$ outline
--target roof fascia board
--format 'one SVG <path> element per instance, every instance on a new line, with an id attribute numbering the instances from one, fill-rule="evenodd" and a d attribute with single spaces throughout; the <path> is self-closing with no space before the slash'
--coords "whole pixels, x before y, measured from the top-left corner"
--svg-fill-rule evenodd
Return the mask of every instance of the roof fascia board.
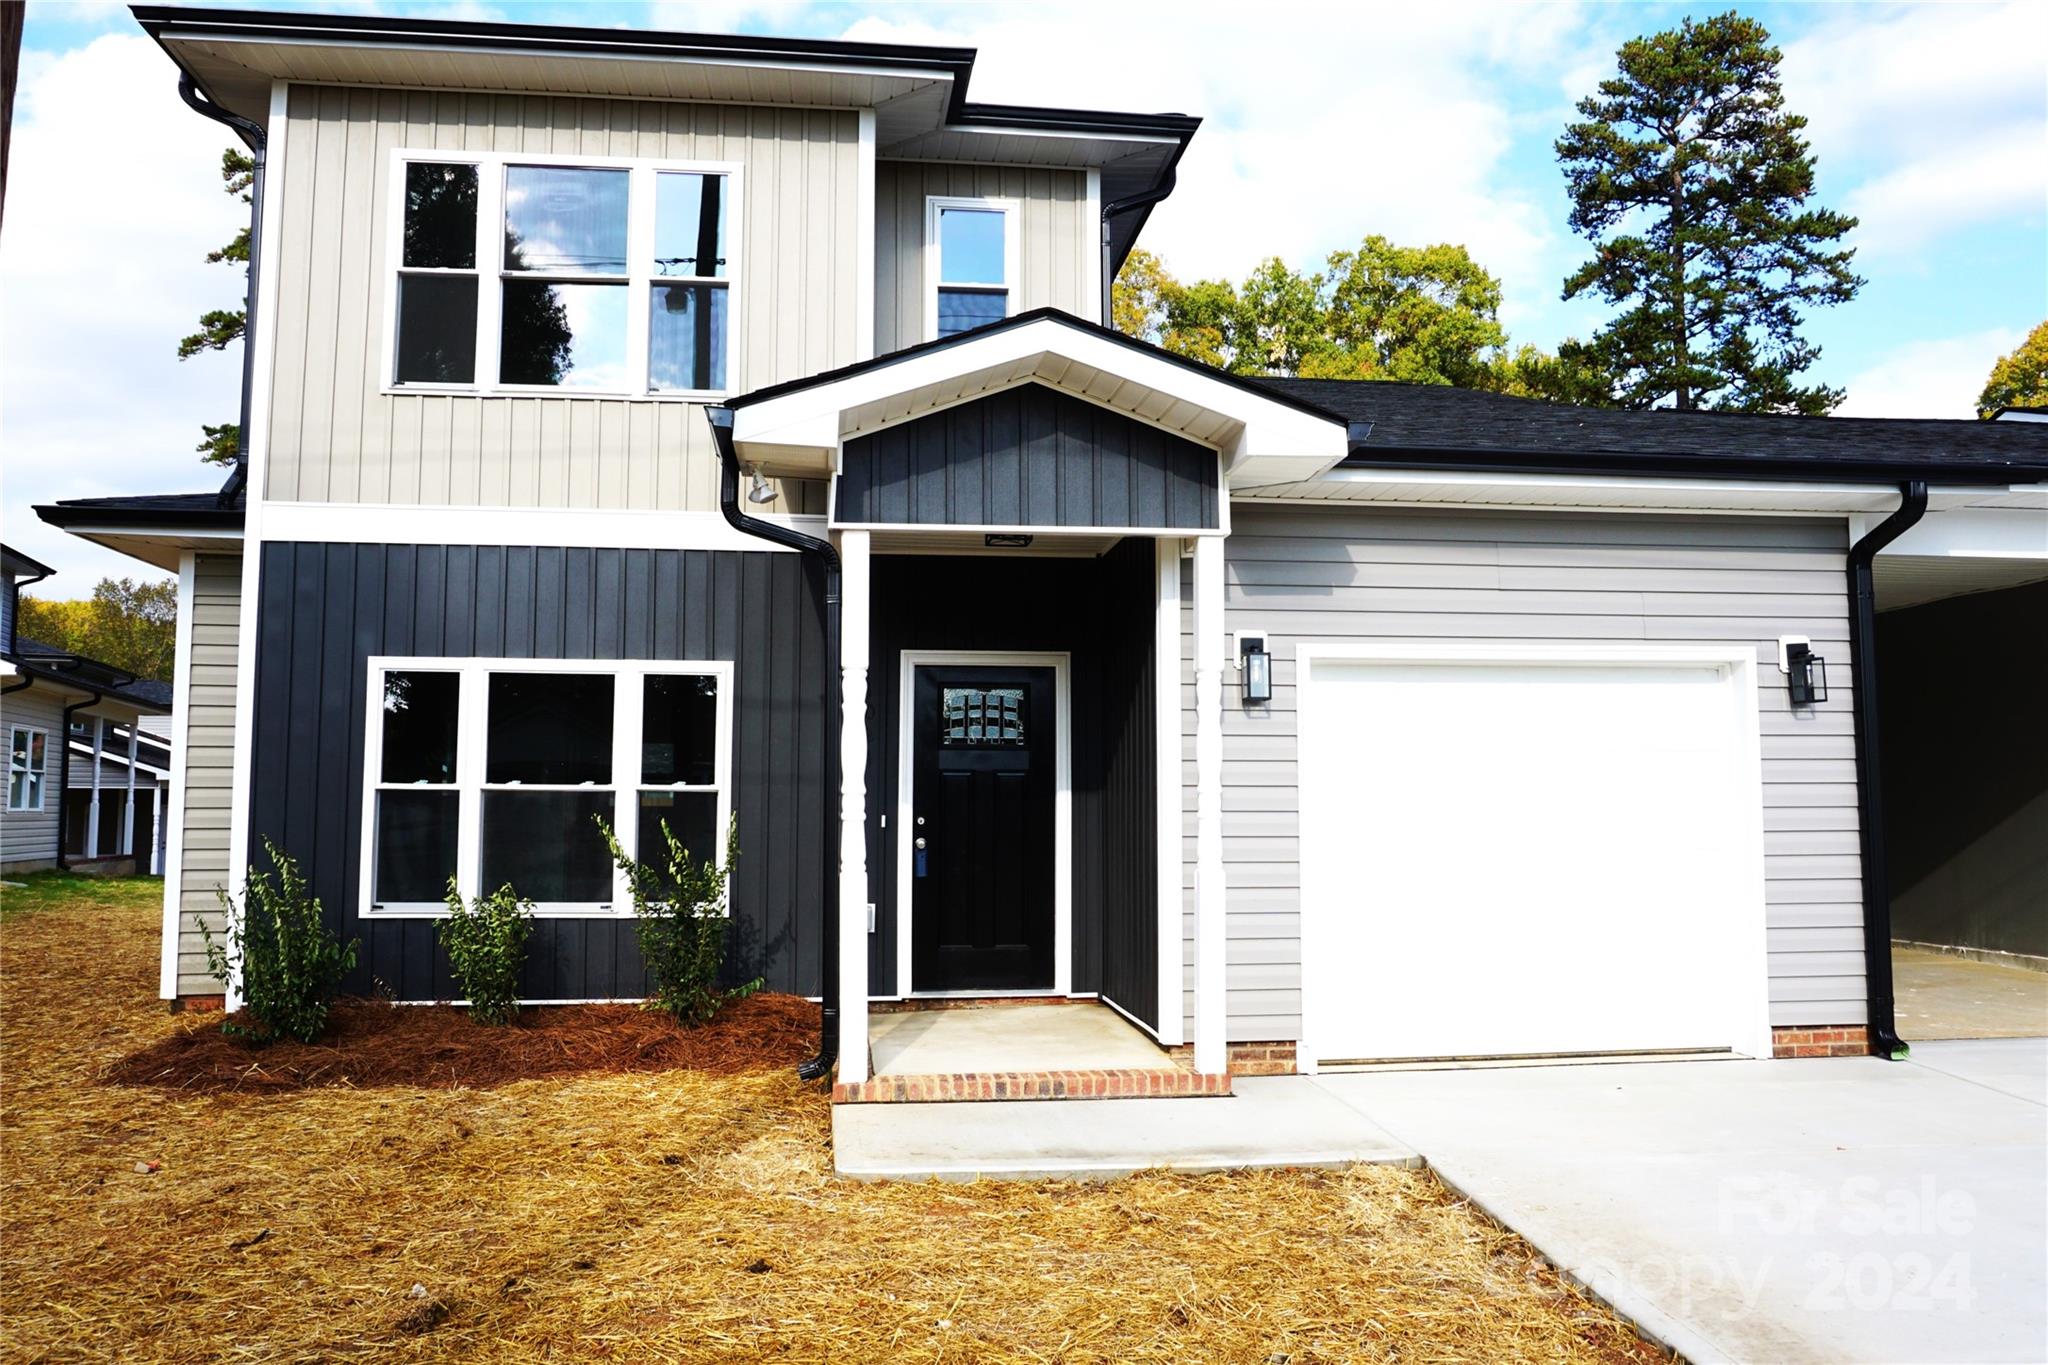
<path id="1" fill-rule="evenodd" d="M 2048 468 L 2036 470 L 2010 465 L 1959 465 L 1952 461 L 1860 460 L 1827 460 L 1618 452 L 1564 452 L 1553 456 L 1527 450 L 1374 447 L 1354 447 L 1337 469 L 1428 470 L 1498 474 L 1682 477 L 1809 482 L 1819 475 L 1832 482 L 1896 484 L 1901 478 L 1937 476 L 1949 483 L 1996 486 L 2048 482 Z"/>

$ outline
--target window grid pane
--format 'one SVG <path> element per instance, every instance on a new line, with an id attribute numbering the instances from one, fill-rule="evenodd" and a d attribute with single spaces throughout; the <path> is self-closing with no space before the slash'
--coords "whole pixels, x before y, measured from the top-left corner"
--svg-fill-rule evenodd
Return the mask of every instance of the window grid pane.
<path id="1" fill-rule="evenodd" d="M 472 164 L 415 162 L 406 165 L 402 265 L 417 268 L 474 269 L 476 261 L 479 168 Z"/>
<path id="2" fill-rule="evenodd" d="M 625 274 L 627 270 L 627 213 L 630 173 L 625 169 L 510 165 L 505 173 L 504 269 L 509 272 L 530 272 L 546 275 Z"/>
<path id="3" fill-rule="evenodd" d="M 612 862 L 596 823 L 597 816 L 616 827 L 614 792 L 606 788 L 586 791 L 526 791 L 495 789 L 484 792 L 482 804 L 480 888 L 487 894 L 508 883 L 520 897 L 544 904 L 609 904 L 613 899 Z"/>
<path id="4" fill-rule="evenodd" d="M 721 278 L 728 275 L 726 249 L 725 175 L 684 172 L 658 172 L 656 176 L 655 233 L 653 275 L 666 277 Z"/>
<path id="5" fill-rule="evenodd" d="M 493 673 L 489 679 L 485 783 L 570 786 L 609 786 L 613 780 L 612 757 L 614 678 L 602 673 L 553 674 Z"/>
<path id="6" fill-rule="evenodd" d="M 628 289 L 625 284 L 549 282 L 507 279 L 503 284 L 500 336 L 500 378 L 503 383 L 624 391 L 627 384 L 626 366 Z"/>

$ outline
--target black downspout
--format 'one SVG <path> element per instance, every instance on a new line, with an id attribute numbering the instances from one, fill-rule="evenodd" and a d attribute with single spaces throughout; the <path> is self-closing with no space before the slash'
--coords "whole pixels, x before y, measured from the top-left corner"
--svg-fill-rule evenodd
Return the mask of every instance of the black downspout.
<path id="1" fill-rule="evenodd" d="M 840 827 L 837 804 L 840 781 L 841 706 L 836 686 L 841 634 L 841 566 L 839 556 L 829 541 L 805 535 L 778 524 L 746 516 L 739 506 L 740 467 L 732 435 L 733 411 L 725 406 L 705 408 L 720 457 L 720 508 L 727 522 L 740 533 L 790 548 L 818 559 L 824 574 L 824 647 L 827 681 L 826 796 L 834 811 L 824 823 L 829 839 L 822 861 L 821 1038 L 818 1054 L 798 1067 L 799 1078 L 809 1081 L 829 1076 L 836 1061 L 839 1043 L 839 947 L 838 878 Z"/>
<path id="2" fill-rule="evenodd" d="M 1901 506 L 1851 546 L 1847 560 L 1853 682 L 1852 702 L 1858 794 L 1867 1004 L 1867 1031 L 1873 1053 L 1895 1059 L 1904 1056 L 1908 1047 L 1896 1034 L 1894 986 L 1891 953 L 1891 912 L 1885 837 L 1885 810 L 1879 729 L 1880 711 L 1873 562 L 1876 555 L 1921 519 L 1927 506 L 1927 482 L 1915 479 L 1901 484 Z"/>
<path id="3" fill-rule="evenodd" d="M 252 411 L 254 340 L 256 334 L 261 247 L 260 235 L 265 190 L 267 134 L 259 124 L 231 113 L 200 94 L 190 73 L 180 71 L 179 92 L 185 103 L 197 112 L 236 131 L 251 151 L 252 165 L 249 247 L 245 304 L 244 347 L 239 413 L 237 463 L 218 497 L 219 506 L 231 507 L 246 480 Z"/>
<path id="4" fill-rule="evenodd" d="M 8 581 L 7 590 L 11 595 L 10 608 L 7 618 L 7 638 L 0 642 L 0 656 L 13 657 L 16 652 L 16 642 L 20 612 L 20 595 L 22 589 L 42 581 L 51 576 L 54 570 L 47 571 Z M 19 690 L 10 686 L 6 691 Z"/>
<path id="5" fill-rule="evenodd" d="M 66 820 L 65 804 L 68 793 L 68 782 L 71 724 L 75 712 L 99 703 L 105 694 L 95 689 L 86 699 L 63 708 L 59 744 L 59 763 L 57 804 L 59 817 L 56 868 L 60 870 L 68 870 L 70 866 L 66 849 Z"/>
<path id="6" fill-rule="evenodd" d="M 1173 194 L 1177 179 L 1177 165 L 1169 164 L 1161 181 L 1149 190 L 1104 204 L 1100 212 L 1101 290 L 1101 326 L 1113 329 L 1113 269 L 1111 239 L 1111 219 L 1160 202 Z"/>

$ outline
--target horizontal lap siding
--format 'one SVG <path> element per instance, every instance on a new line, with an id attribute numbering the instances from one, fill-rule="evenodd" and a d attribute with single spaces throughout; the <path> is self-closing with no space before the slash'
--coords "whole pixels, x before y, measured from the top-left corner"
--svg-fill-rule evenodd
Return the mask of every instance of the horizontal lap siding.
<path id="1" fill-rule="evenodd" d="M 46 765 L 43 809 L 39 811 L 0 810 L 0 864 L 54 864 L 58 851 L 58 834 L 61 803 L 58 790 L 59 746 L 62 742 L 65 699 L 45 688 L 34 686 L 0 697 L 0 726 L 19 725 L 43 731 L 46 737 Z M 0 599 L 12 595 L 0 592 Z"/>
<path id="2" fill-rule="evenodd" d="M 1100 242 L 1087 210 L 1086 174 L 1081 171 L 997 166 L 879 161 L 876 167 L 875 248 L 876 354 L 885 354 L 926 340 L 924 249 L 928 197 L 1003 197 L 1019 201 L 1019 276 L 1009 297 L 1011 315 L 1042 307 L 1055 307 L 1081 317 L 1094 318 L 1101 306 L 1088 288 Z"/>
<path id="3" fill-rule="evenodd" d="M 388 989 L 402 1000 L 445 999 L 456 993 L 430 920 L 359 917 L 367 658 L 375 656 L 726 660 L 734 662 L 733 804 L 740 852 L 732 883 L 731 965 L 737 980 L 761 976 L 770 990 L 818 992 L 817 935 L 825 804 L 825 689 L 819 592 L 807 560 L 792 554 L 484 546 L 434 547 L 273 543 L 265 548 L 256 684 L 253 827 L 302 862 L 333 926 L 364 944 L 351 990 Z M 612 998 L 644 995 L 645 983 L 630 918 L 542 918 L 529 944 L 523 992 L 528 998 Z"/>
<path id="4" fill-rule="evenodd" d="M 1032 383 L 852 439 L 845 446 L 834 503 L 836 524 L 878 524 L 1042 526 L 1202 530 L 1219 526 L 1219 460 L 1214 450 L 1067 394 Z"/>
<path id="5" fill-rule="evenodd" d="M 392 151 L 402 148 L 728 161 L 743 166 L 735 380 L 748 390 L 818 372 L 857 360 L 858 123 L 855 113 L 660 102 L 295 86 L 290 94 L 282 157 L 270 188 L 280 199 L 280 240 L 265 256 L 277 273 L 276 321 L 267 327 L 275 369 L 266 471 L 268 498 L 291 501 L 431 505 L 714 510 L 717 497 L 716 455 L 698 405 L 656 400 L 384 394 L 384 313 Z M 792 484 L 774 510 L 823 512 L 821 487 Z"/>
<path id="6" fill-rule="evenodd" d="M 1300 1005 L 1296 649 L 1305 642 L 1689 643 L 1752 646 L 1758 653 L 1771 1014 L 1773 1024 L 1859 1023 L 1866 1013 L 1845 571 L 1846 529 L 1839 521 L 1284 508 L 1238 502 L 1227 547 L 1226 628 L 1269 630 L 1275 659 L 1274 702 L 1252 715 L 1225 686 L 1223 800 L 1224 854 L 1229 891 L 1229 1028 L 1233 1040 L 1297 1037 Z M 1775 664 L 1778 635 L 1806 634 L 1829 663 L 1830 701 L 1793 712 Z M 1183 660 L 1184 848 L 1191 883 L 1194 854 L 1192 673 Z M 1192 609 L 1184 607 L 1184 656 L 1191 660 Z M 1185 961 L 1193 961 L 1190 916 Z"/>
<path id="7" fill-rule="evenodd" d="M 228 882 L 228 849 L 238 682 L 237 659 L 243 561 L 239 555 L 199 555 L 196 561 L 193 594 L 192 657 L 180 664 L 190 669 L 186 714 L 173 720 L 184 728 L 185 760 L 179 918 L 178 994 L 217 994 L 222 986 L 206 973 L 201 922 L 217 932 L 222 924 L 218 893 Z"/>

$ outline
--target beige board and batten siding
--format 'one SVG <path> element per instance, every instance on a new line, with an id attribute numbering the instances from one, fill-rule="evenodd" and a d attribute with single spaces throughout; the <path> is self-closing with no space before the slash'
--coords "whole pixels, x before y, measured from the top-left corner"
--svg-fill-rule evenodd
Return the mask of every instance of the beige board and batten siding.
<path id="1" fill-rule="evenodd" d="M 274 368 L 265 496 L 276 501 L 711 511 L 717 507 L 717 458 L 700 406 L 677 400 L 386 393 L 384 309 L 393 151 L 404 149 L 729 161 L 742 167 L 735 360 L 738 383 L 751 390 L 857 360 L 859 148 L 858 114 L 848 111 L 294 85 L 289 91 L 280 157 L 269 191 L 281 196 L 279 242 L 266 245 L 265 268 L 276 271 L 276 317 L 269 326 Z M 823 485 L 804 483 L 774 510 L 823 512 Z"/>
<path id="2" fill-rule="evenodd" d="M 1240 700 L 1236 670 L 1227 670 L 1224 696 L 1223 846 L 1228 892 L 1228 1036 L 1233 1040 L 1297 1039 L 1300 1025 L 1300 921 L 1295 649 L 1307 642 L 1440 643 L 1449 640 L 1532 643 L 1654 642 L 1751 646 L 1758 651 L 1770 1012 L 1773 1025 L 1861 1023 L 1866 1010 L 1845 564 L 1848 531 L 1841 520 L 1279 507 L 1238 501 L 1226 550 L 1226 628 L 1269 630 L 1275 673 L 1272 705 L 1249 711 Z M 1829 701 L 1794 711 L 1776 664 L 1776 639 L 1787 634 L 1809 636 L 1828 662 Z M 1192 616 L 1183 606 L 1184 859 L 1190 888 L 1194 863 Z M 1184 958 L 1192 988 L 1192 898 L 1184 918 Z"/>
<path id="3" fill-rule="evenodd" d="M 1012 315 L 1047 306 L 1093 320 L 1101 305 L 1092 292 L 1100 253 L 1099 226 L 1089 211 L 1086 171 L 945 163 L 879 161 L 876 167 L 875 353 L 884 354 L 926 341 L 925 246 L 928 200 L 934 196 L 1014 199 L 1019 203 L 1018 245 L 1020 278 L 1014 284 L 1009 306 Z"/>
<path id="4" fill-rule="evenodd" d="M 42 731 L 47 738 L 42 810 L 6 810 L 4 789 L 0 789 L 0 867 L 19 869 L 54 866 L 58 853 L 61 802 L 58 790 L 59 744 L 63 742 L 64 726 L 63 709 L 67 701 L 82 700 L 84 694 L 64 695 L 38 684 L 0 696 L 0 730 L 17 725 Z"/>
<path id="5" fill-rule="evenodd" d="M 197 555 L 192 595 L 191 652 L 185 714 L 176 717 L 185 744 L 178 919 L 177 990 L 179 995 L 219 995 L 223 986 L 207 974 L 200 925 L 202 920 L 217 933 L 223 927 L 218 892 L 230 882 L 228 849 L 238 680 L 237 662 L 242 566 L 240 555 Z"/>

